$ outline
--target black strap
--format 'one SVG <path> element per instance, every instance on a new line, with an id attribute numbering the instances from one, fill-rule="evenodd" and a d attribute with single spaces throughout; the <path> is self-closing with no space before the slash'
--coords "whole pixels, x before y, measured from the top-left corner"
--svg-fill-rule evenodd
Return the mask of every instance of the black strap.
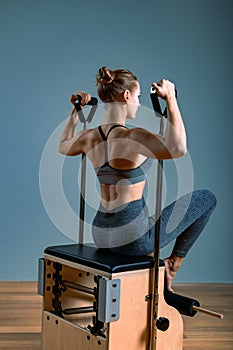
<path id="1" fill-rule="evenodd" d="M 109 134 L 114 128 L 119 127 L 123 127 L 127 129 L 127 127 L 123 125 L 119 124 L 114 124 L 116 125 L 111 126 L 109 130 L 108 131 L 106 137 L 102 129 L 101 125 L 98 126 L 98 129 L 101 136 L 104 141 L 107 141 L 107 139 L 109 135 Z M 107 142 L 104 143 L 105 151 L 105 163 L 108 162 L 108 147 Z"/>
<path id="2" fill-rule="evenodd" d="M 109 130 L 106 136 L 106 141 L 108 137 L 110 132 L 115 128 L 118 127 L 123 127 L 127 129 L 124 125 L 119 124 L 113 125 Z"/>
<path id="3" fill-rule="evenodd" d="M 119 124 L 115 124 L 117 125 L 113 125 L 112 128 L 111 126 L 106 136 L 105 135 L 100 124 L 98 127 L 98 129 L 100 134 L 104 141 L 106 141 L 109 135 L 109 134 L 114 128 L 119 127 L 123 127 L 127 129 L 127 127 L 123 125 Z"/>
<path id="4" fill-rule="evenodd" d="M 101 125 L 99 125 L 98 128 L 100 134 L 103 140 L 106 141 L 107 139 L 102 129 Z"/>

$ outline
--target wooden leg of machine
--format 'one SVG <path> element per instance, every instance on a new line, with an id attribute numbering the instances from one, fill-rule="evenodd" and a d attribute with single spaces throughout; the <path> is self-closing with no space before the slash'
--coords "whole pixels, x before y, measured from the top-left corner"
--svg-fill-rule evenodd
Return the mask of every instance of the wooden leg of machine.
<path id="1" fill-rule="evenodd" d="M 165 268 L 160 266 L 159 271 L 159 295 L 158 314 L 158 318 L 163 317 L 169 319 L 169 326 L 166 331 L 162 331 L 157 328 L 156 350 L 183 350 L 183 321 L 181 316 L 179 312 L 174 308 L 170 306 L 165 302 L 164 297 L 164 280 Z"/>

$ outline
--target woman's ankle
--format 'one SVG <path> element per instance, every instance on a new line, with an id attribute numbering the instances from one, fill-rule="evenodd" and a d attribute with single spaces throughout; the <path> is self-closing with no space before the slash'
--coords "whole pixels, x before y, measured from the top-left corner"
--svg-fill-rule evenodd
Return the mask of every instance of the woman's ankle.
<path id="1" fill-rule="evenodd" d="M 176 256 L 173 252 L 171 255 L 171 256 L 165 259 L 164 258 L 165 268 L 165 286 L 169 291 L 174 292 L 172 285 L 173 280 L 182 263 L 184 259 L 184 258 Z"/>
<path id="2" fill-rule="evenodd" d="M 170 267 L 173 272 L 177 272 L 183 262 L 184 258 L 185 257 L 180 257 L 173 253 L 172 253 L 168 259 L 169 261 Z"/>

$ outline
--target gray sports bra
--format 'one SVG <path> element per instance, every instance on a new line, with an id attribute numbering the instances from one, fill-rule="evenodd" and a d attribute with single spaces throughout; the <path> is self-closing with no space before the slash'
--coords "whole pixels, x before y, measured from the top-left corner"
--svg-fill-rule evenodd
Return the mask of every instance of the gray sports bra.
<path id="1" fill-rule="evenodd" d="M 114 168 L 109 164 L 108 159 L 108 148 L 107 141 L 109 134 L 114 128 L 118 127 L 122 127 L 127 128 L 123 125 L 117 124 L 111 127 L 106 136 L 104 133 L 100 125 L 98 128 L 99 132 L 104 142 L 105 152 L 105 161 L 104 165 L 95 169 L 96 174 L 101 185 L 102 184 L 112 184 L 116 185 L 119 181 L 123 185 L 135 184 L 146 180 L 146 174 L 151 166 L 153 161 L 151 158 L 147 158 L 141 165 L 136 168 L 132 169 L 123 170 Z"/>

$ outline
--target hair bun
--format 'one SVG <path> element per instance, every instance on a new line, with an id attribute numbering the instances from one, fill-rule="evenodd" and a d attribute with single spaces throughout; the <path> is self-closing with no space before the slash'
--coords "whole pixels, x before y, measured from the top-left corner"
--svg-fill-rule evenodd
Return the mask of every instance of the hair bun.
<path id="1" fill-rule="evenodd" d="M 110 69 L 105 66 L 99 69 L 99 72 L 96 78 L 96 84 L 99 85 L 107 84 L 111 83 L 114 79 L 114 72 L 110 70 Z"/>

